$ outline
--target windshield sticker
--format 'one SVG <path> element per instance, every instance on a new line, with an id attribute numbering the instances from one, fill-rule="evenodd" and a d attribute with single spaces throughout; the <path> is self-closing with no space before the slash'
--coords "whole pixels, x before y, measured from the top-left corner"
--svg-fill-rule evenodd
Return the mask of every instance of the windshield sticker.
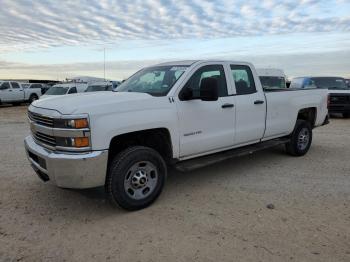
<path id="1" fill-rule="evenodd" d="M 175 66 L 171 68 L 170 71 L 187 71 L 185 70 L 189 67 L 181 66 Z"/>

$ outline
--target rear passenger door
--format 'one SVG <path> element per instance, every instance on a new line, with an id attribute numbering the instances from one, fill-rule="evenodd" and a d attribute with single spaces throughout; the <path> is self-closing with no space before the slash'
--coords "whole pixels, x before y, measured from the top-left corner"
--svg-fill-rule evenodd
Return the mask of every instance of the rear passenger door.
<path id="1" fill-rule="evenodd" d="M 265 129 L 266 103 L 264 94 L 261 88 L 257 88 L 256 80 L 253 75 L 251 68 L 247 65 L 230 65 L 231 75 L 231 79 L 236 90 L 236 112 L 235 135 L 235 145 L 248 144 L 259 142 L 263 136 Z"/>
<path id="2" fill-rule="evenodd" d="M 12 90 L 12 101 L 24 101 L 24 90 L 20 84 L 16 82 L 11 82 Z"/>
<path id="3" fill-rule="evenodd" d="M 12 101 L 12 95 L 13 89 L 12 91 L 11 86 L 9 82 L 3 82 L 0 87 L 0 98 L 1 102 L 7 102 Z"/>

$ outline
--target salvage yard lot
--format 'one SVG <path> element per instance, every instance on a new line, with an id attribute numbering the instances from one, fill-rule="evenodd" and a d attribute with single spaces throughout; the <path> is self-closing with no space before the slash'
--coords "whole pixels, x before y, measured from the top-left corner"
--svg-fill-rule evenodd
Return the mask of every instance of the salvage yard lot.
<path id="1" fill-rule="evenodd" d="M 14 107 L 0 106 L 0 261 L 85 261 L 89 260 L 134 261 L 321 261 L 350 261 L 350 119 L 332 118 L 331 124 L 315 130 L 313 145 L 306 157 L 294 158 L 284 154 L 283 146 L 228 161 L 189 173 L 170 172 L 166 186 L 160 198 L 149 208 L 135 212 L 128 212 L 111 207 L 105 199 L 102 188 L 78 191 L 60 189 L 39 180 L 26 159 L 22 141 L 29 131 L 26 115 L 26 106 Z M 265 208 L 269 204 L 274 204 L 274 209 Z"/>

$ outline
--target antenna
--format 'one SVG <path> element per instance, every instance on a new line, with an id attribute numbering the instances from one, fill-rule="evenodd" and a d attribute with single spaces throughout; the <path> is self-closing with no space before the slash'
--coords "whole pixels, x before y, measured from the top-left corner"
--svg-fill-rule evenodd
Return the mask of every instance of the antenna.
<path id="1" fill-rule="evenodd" d="M 105 72 L 105 47 L 104 50 L 104 81 L 106 81 Z"/>

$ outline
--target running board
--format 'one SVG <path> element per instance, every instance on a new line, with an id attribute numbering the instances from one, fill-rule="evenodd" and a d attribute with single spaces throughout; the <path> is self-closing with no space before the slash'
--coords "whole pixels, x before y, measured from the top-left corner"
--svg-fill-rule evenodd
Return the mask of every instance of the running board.
<path id="1" fill-rule="evenodd" d="M 258 151 L 284 144 L 291 140 L 287 138 L 283 138 L 281 139 L 276 139 L 258 143 L 234 149 L 205 156 L 179 162 L 174 165 L 175 169 L 180 170 L 178 171 L 184 172 L 191 171 L 197 169 L 233 158 L 248 155 Z"/>

